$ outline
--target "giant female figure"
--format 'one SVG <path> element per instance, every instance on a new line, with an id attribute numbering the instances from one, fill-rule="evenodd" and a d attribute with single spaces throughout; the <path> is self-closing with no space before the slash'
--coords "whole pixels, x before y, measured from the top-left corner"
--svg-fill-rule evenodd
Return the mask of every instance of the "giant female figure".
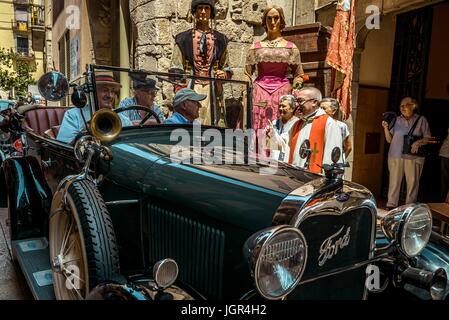
<path id="1" fill-rule="evenodd" d="M 286 40 L 281 36 L 281 32 L 285 25 L 285 18 L 282 8 L 275 6 L 270 6 L 265 9 L 263 16 L 263 24 L 267 33 L 267 36 L 264 40 L 253 43 L 250 48 L 247 55 L 245 72 L 250 82 L 252 82 L 252 74 L 257 70 L 257 77 L 253 84 L 253 99 L 252 128 L 256 130 L 265 128 L 269 120 L 272 121 L 279 118 L 278 104 L 280 97 L 291 93 L 293 84 L 293 88 L 300 88 L 302 85 L 303 70 L 301 64 L 300 54 L 299 50 L 294 43 Z M 290 79 L 293 78 L 292 84 Z"/>

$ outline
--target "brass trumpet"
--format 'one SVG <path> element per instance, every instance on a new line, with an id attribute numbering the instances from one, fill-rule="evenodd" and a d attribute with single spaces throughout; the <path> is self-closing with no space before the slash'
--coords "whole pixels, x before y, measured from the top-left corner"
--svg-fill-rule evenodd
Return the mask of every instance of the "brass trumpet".
<path id="1" fill-rule="evenodd" d="M 91 132 L 94 137 L 102 142 L 109 142 L 114 140 L 120 135 L 122 128 L 120 117 L 113 111 L 106 108 L 104 108 L 97 111 L 93 116 L 90 124 Z"/>

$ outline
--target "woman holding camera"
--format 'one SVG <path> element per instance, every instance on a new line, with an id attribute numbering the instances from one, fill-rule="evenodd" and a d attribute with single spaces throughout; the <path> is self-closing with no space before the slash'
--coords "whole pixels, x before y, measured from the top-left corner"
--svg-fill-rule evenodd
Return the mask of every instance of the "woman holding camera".
<path id="1" fill-rule="evenodd" d="M 405 174 L 407 188 L 406 204 L 412 203 L 416 202 L 418 193 L 420 176 L 424 165 L 425 157 L 420 155 L 420 148 L 429 142 L 431 135 L 428 123 L 426 118 L 417 114 L 418 104 L 416 100 L 409 97 L 406 97 L 401 100 L 400 109 L 401 115 L 397 117 L 395 122 L 391 129 L 386 121 L 382 122 L 386 139 L 390 146 L 388 156 L 389 180 L 389 184 L 387 208 L 389 210 L 398 206 L 399 196 L 402 179 Z"/>

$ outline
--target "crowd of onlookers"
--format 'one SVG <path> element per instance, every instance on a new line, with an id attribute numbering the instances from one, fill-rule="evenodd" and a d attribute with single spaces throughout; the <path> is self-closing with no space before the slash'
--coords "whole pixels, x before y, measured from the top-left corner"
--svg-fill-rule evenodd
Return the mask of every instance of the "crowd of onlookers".
<path id="1" fill-rule="evenodd" d="M 332 163 L 332 153 L 337 147 L 341 155 L 336 161 L 341 163 L 345 162 L 352 149 L 349 131 L 347 125 L 338 119 L 340 106 L 336 99 L 329 98 L 323 99 L 319 89 L 312 87 L 306 87 L 295 91 L 291 94 L 281 96 L 278 106 L 279 118 L 268 122 L 266 128 L 260 129 L 265 131 L 266 139 L 266 148 L 259 152 L 266 152 L 270 157 L 313 172 L 321 173 L 323 165 Z M 182 88 L 176 91 L 173 99 L 171 116 L 166 117 L 160 106 L 155 103 L 155 99 L 158 89 L 155 79 L 133 77 L 133 95 L 122 100 L 118 107 L 127 109 L 119 114 L 123 126 L 157 123 L 174 124 L 188 124 L 198 120 L 202 106 L 201 101 L 207 98 L 205 94 L 200 94 L 189 88 Z M 87 122 L 90 118 L 90 110 L 88 105 L 81 109 L 72 109 L 66 112 L 57 137 L 58 140 L 70 143 L 85 126 L 83 116 Z M 113 109 L 121 86 L 110 74 L 96 74 L 97 97 L 99 108 Z M 146 108 L 136 108 L 132 106 L 142 106 Z"/>

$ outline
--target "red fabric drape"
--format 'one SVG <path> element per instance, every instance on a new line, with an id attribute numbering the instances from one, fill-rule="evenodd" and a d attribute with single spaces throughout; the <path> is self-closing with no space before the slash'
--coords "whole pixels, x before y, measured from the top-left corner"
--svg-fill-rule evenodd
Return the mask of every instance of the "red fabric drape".
<path id="1" fill-rule="evenodd" d="M 337 5 L 337 10 L 327 54 L 326 61 L 334 70 L 333 74 L 332 93 L 333 97 L 339 100 L 344 119 L 348 119 L 352 109 L 352 104 L 351 89 L 353 70 L 353 59 L 355 39 L 355 0 L 340 0 Z"/>

